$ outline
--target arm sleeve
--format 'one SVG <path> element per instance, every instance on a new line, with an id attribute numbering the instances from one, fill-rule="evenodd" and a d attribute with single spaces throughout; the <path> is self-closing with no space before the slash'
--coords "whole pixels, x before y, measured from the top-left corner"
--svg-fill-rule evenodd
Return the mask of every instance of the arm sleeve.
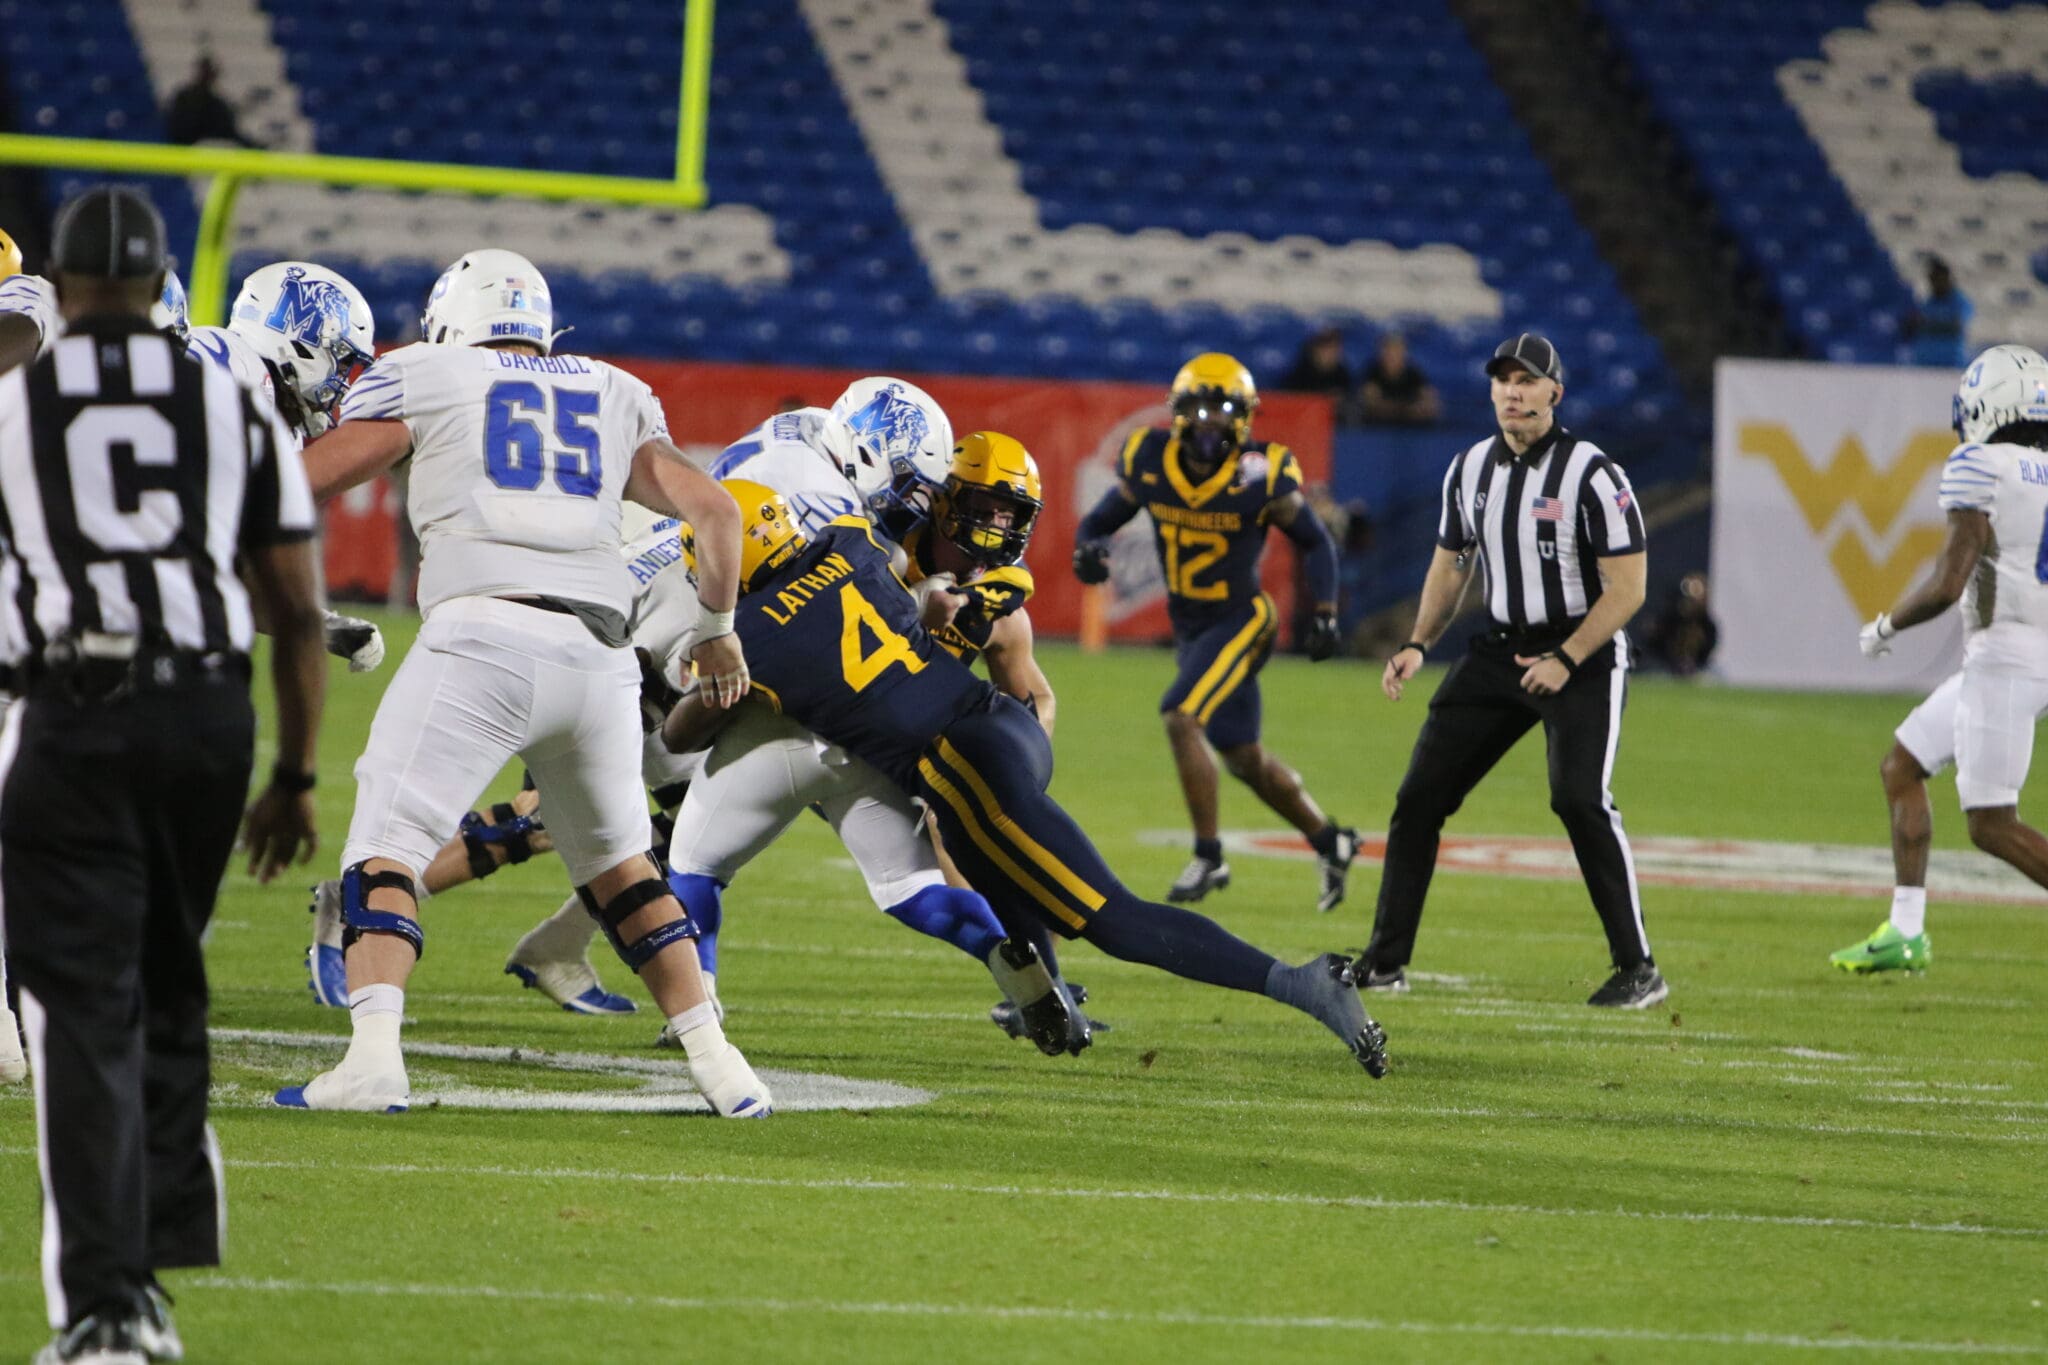
<path id="1" fill-rule="evenodd" d="M 634 449 L 653 439 L 667 441 L 671 439 L 662 404 L 647 384 L 636 376 L 624 375 L 634 398 Z"/>
<path id="2" fill-rule="evenodd" d="M 1463 512 L 1460 501 L 1461 474 L 1468 454 L 1461 454 L 1450 463 L 1443 485 L 1437 544 L 1444 549 L 1461 553 L 1470 547 L 1474 538 Z"/>
<path id="3" fill-rule="evenodd" d="M 0 313 L 12 313 L 28 317 L 37 325 L 41 339 L 38 355 L 46 354 L 62 331 L 62 321 L 54 291 L 49 282 L 37 276 L 17 274 L 0 281 Z"/>
<path id="4" fill-rule="evenodd" d="M 350 387 L 340 407 L 339 420 L 404 420 L 406 413 L 406 370 L 402 361 L 394 355 L 380 358 Z"/>
<path id="5" fill-rule="evenodd" d="M 244 549 L 310 539 L 316 527 L 315 508 L 297 444 L 277 416 L 254 396 L 241 393 L 250 464 L 242 512 L 240 543 Z"/>
<path id="6" fill-rule="evenodd" d="M 1631 486 L 1620 467 L 1604 456 L 1598 456 L 1583 480 L 1580 502 L 1580 520 L 1596 557 L 1609 557 L 1639 553 L 1646 549 L 1646 536 L 1639 508 L 1635 504 Z"/>
<path id="7" fill-rule="evenodd" d="M 1277 500 L 1301 489 L 1305 481 L 1301 465 L 1291 449 L 1281 444 L 1268 447 L 1267 490 L 1269 502 Z"/>
<path id="8" fill-rule="evenodd" d="M 1951 453 L 1943 467 L 1939 488 L 1939 505 L 1944 511 L 1965 510 L 1981 511 L 1988 514 L 1994 512 L 1998 480 L 1996 472 L 1982 445 L 1964 444 Z"/>
<path id="9" fill-rule="evenodd" d="M 1106 539 L 1135 517 L 1140 506 L 1128 496 L 1121 485 L 1107 490 L 1101 499 L 1082 519 L 1077 530 L 1077 542 L 1082 543 Z"/>
<path id="10" fill-rule="evenodd" d="M 1337 602 L 1337 557 L 1335 543 L 1328 529 L 1312 506 L 1303 500 L 1292 520 L 1280 528 L 1302 553 L 1310 592 L 1317 607 L 1333 605 Z"/>

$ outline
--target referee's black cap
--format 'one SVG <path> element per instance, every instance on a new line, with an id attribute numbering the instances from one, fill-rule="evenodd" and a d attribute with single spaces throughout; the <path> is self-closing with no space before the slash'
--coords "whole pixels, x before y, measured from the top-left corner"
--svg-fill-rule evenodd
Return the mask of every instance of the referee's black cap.
<path id="1" fill-rule="evenodd" d="M 1541 335 L 1526 332 L 1502 342 L 1484 368 L 1489 377 L 1496 376 L 1502 367 L 1509 362 L 1519 364 L 1533 374 L 1550 379 L 1560 385 L 1564 383 L 1565 372 L 1561 357 L 1553 343 Z"/>
<path id="2" fill-rule="evenodd" d="M 167 266 L 166 230 L 160 215 L 145 195 L 124 185 L 100 185 L 86 190 L 67 202 L 59 212 L 53 236 L 50 268 L 53 273 L 101 279 L 143 279 L 160 274 Z"/>

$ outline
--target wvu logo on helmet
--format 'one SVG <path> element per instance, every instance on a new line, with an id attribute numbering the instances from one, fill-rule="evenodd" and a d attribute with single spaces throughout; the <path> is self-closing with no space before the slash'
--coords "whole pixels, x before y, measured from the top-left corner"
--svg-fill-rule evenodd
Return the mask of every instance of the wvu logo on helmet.
<path id="1" fill-rule="evenodd" d="M 351 321 L 351 305 L 347 294 L 332 282 L 308 277 L 302 268 L 293 265 L 287 269 L 276 300 L 263 324 L 293 339 L 317 346 L 328 345 L 348 334 Z"/>

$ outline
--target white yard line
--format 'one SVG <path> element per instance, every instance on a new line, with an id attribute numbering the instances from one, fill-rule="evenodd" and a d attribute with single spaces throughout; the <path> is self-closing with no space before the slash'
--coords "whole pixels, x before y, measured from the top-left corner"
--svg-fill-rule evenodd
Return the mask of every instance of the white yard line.
<path id="1" fill-rule="evenodd" d="M 740 1297 L 692 1297 L 506 1287 L 494 1285 L 308 1281 L 201 1274 L 183 1281 L 194 1289 L 252 1293 L 305 1294 L 349 1298 L 378 1297 L 525 1302 L 679 1312 L 741 1312 L 832 1316 L 1046 1321 L 1230 1330 L 1386 1333 L 1399 1335 L 1579 1340 L 1806 1350 L 2029 1357 L 2048 1355 L 2048 1348 L 2032 1344 L 1924 1341 L 1846 1336 L 1824 1337 L 1771 1333 L 1684 1333 L 1645 1328 L 1601 1327 L 1566 1323 L 1534 1324 L 1394 1320 L 1343 1316 L 1238 1315 L 1188 1311 L 1147 1311 L 1060 1306 Z"/>
<path id="2" fill-rule="evenodd" d="M 769 1177 L 686 1171 L 650 1172 L 592 1168 L 377 1163 L 348 1166 L 348 1174 L 533 1180 L 582 1180 L 639 1185 L 718 1186 L 836 1192 L 1044 1199 L 1109 1202 L 1339 1209 L 1374 1212 L 1443 1212 L 1474 1215 L 1759 1226 L 1809 1230 L 1841 1230 L 2025 1239 L 2048 1238 L 2048 1227 L 1882 1220 L 1851 1217 L 1754 1214 L 1726 1211 L 1573 1208 L 1442 1199 L 1399 1199 L 1360 1195 L 1318 1195 L 1260 1191 L 1194 1191 L 1163 1188 L 1049 1187 L 928 1180 Z M 232 1159 L 226 1164 L 233 1169 L 332 1172 L 331 1161 Z M 34 1148 L 0 1146 L 0 1156 L 33 1156 Z"/>

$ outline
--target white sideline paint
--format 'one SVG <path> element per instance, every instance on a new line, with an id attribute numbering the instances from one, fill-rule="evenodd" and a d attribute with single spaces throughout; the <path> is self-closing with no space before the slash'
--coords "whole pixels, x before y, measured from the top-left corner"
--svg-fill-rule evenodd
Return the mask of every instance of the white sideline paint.
<path id="1" fill-rule="evenodd" d="M 1890 897 L 1893 874 L 1890 849 L 1876 846 L 1783 843 L 1747 840 L 1653 837 L 1632 839 L 1638 876 L 1645 884 L 1793 894 Z M 1563 837 L 1446 834 L 1436 866 L 1441 871 L 1541 880 L 1580 880 L 1582 876 L 1569 841 Z M 1944 901 L 2048 907 L 2048 897 L 2028 879 L 2004 863 L 1973 851 L 1935 850 L 1930 857 L 1927 883 L 1930 897 Z M 1315 857 L 1294 831 L 1222 830 L 1225 853 L 1302 861 Z M 1376 866 L 1384 855 L 1385 832 L 1362 831 L 1357 862 Z M 1177 847 L 1187 842 L 1184 830 L 1144 830 L 1136 838 L 1147 845 Z"/>
<path id="2" fill-rule="evenodd" d="M 1972 347 L 2001 342 L 2048 343 L 2048 292 L 2033 274 L 2030 256 L 2044 244 L 2038 225 L 2048 219 L 2048 182 L 2010 171 L 1980 181 L 1963 172 L 1959 150 L 1940 136 L 1933 113 L 1914 98 L 1914 81 L 1929 71 L 1958 71 L 1978 81 L 2037 75 L 2048 66 L 2048 7 L 2023 5 L 1993 13 L 1976 4 L 1921 5 L 1888 1 L 1870 6 L 1863 28 L 1839 29 L 1822 39 L 1822 58 L 1790 62 L 1777 71 L 1778 84 L 1904 278 L 1916 282 L 1924 275 L 1923 254 L 1934 250 L 1948 260 L 1975 309 L 1971 330 Z"/>
<path id="3" fill-rule="evenodd" d="M 694 1089 L 683 1061 L 672 1054 L 661 1058 L 410 1041 L 404 1046 L 408 1059 L 435 1058 L 516 1065 L 562 1072 L 646 1078 L 638 1091 L 563 1091 L 464 1086 L 412 1091 L 411 1106 L 493 1110 L 656 1113 L 708 1111 L 709 1103 Z M 824 1110 L 897 1108 L 925 1104 L 937 1097 L 934 1092 L 893 1083 L 762 1068 L 759 1072 L 774 1092 L 777 1110 L 795 1112 Z M 279 1047 L 338 1052 L 346 1040 L 331 1034 L 267 1030 L 213 1029 L 209 1036 L 217 1043 L 249 1043 Z"/>
<path id="4" fill-rule="evenodd" d="M 988 290 L 1019 299 L 1058 294 L 1099 303 L 1115 298 L 1142 298 L 1164 308 L 1199 300 L 1234 309 L 1277 307 L 1312 315 L 1337 306 L 1389 319 L 1401 314 L 1496 320 L 1501 316 L 1500 294 L 1482 281 L 1476 257 L 1447 242 L 1404 251 L 1384 242 L 1363 240 L 1335 246 L 1301 235 L 1266 243 L 1237 232 L 1195 238 L 1157 227 L 1126 235 L 1094 224 L 1047 229 L 949 37 L 950 29 L 929 0 L 799 0 L 804 15 L 938 291 L 948 296 Z"/>
<path id="5" fill-rule="evenodd" d="M 1294 1208 L 1337 1208 L 1367 1212 L 1443 1212 L 1475 1215 L 1692 1224 L 1712 1224 L 2024 1239 L 2048 1237 L 2048 1227 L 1882 1220 L 1853 1217 L 1754 1214 L 1741 1212 L 1558 1207 L 1442 1199 L 1401 1199 L 1351 1195 L 1321 1195 L 1239 1190 L 1206 1192 L 1169 1189 L 1042 1187 L 929 1180 L 816 1179 L 746 1176 L 707 1172 L 652 1172 L 609 1169 L 382 1163 L 350 1166 L 351 1172 L 374 1175 L 588 1181 L 653 1185 L 716 1186 L 838 1192 L 1147 1203 Z M 331 1163 L 311 1160 L 232 1159 L 226 1164 L 237 1169 L 296 1171 L 332 1170 Z M 0 1156 L 30 1155 L 34 1149 L 4 1147 Z"/>
<path id="6" fill-rule="evenodd" d="M 442 265 L 483 244 L 516 250 L 543 267 L 581 271 L 638 270 L 660 279 L 703 274 L 737 285 L 787 282 L 791 271 L 787 253 L 774 241 L 774 221 L 754 206 L 721 203 L 696 212 L 506 197 L 415 195 L 288 182 L 251 181 L 237 202 L 235 249 L 280 258 L 356 257 L 373 261 L 420 257 Z M 313 125 L 304 114 L 259 0 L 123 0 L 160 108 L 188 80 L 199 52 L 210 51 L 221 65 L 221 92 L 238 110 L 244 131 L 281 150 L 316 151 Z"/>
<path id="7" fill-rule="evenodd" d="M 1604 1341 L 1806 1350 L 2020 1357 L 2048 1356 L 2048 1347 L 2019 1343 L 1946 1342 L 1845 1336 L 1823 1337 L 1767 1333 L 1692 1333 L 1579 1325 L 1409 1321 L 1343 1316 L 1234 1315 L 1187 1311 L 1155 1311 L 991 1304 L 645 1295 L 478 1285 L 309 1281 L 197 1274 L 182 1281 L 195 1289 L 347 1297 L 426 1298 L 544 1303 L 687 1312 L 750 1312 L 871 1317 L 918 1317 L 1118 1324 L 1239 1330 L 1380 1333 L 1401 1335 Z"/>

